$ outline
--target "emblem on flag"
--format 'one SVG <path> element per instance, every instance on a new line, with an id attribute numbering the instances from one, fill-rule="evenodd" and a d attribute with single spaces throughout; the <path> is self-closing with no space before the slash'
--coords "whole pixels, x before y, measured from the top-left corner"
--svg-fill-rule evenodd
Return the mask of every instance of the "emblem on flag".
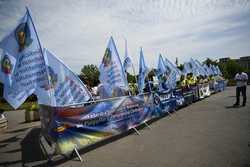
<path id="1" fill-rule="evenodd" d="M 112 61 L 111 58 L 111 50 L 108 48 L 106 48 L 102 63 L 104 64 L 104 67 L 106 67 L 110 66 Z"/>
<path id="2" fill-rule="evenodd" d="M 49 65 L 48 68 L 48 78 L 49 82 L 42 86 L 40 87 L 43 88 L 46 90 L 47 90 L 55 88 L 56 84 L 58 80 L 58 76 L 57 75 L 54 71 Z"/>
<path id="3" fill-rule="evenodd" d="M 31 39 L 30 30 L 27 22 L 19 24 L 15 31 L 15 35 L 17 42 L 19 46 L 19 50 L 18 51 L 20 52 L 30 45 L 31 44 L 33 40 Z"/>
<path id="4" fill-rule="evenodd" d="M 5 55 L 2 60 L 1 62 L 1 66 L 2 72 L 6 74 L 10 74 L 12 70 L 13 66 L 11 63 L 11 61 L 7 55 Z"/>

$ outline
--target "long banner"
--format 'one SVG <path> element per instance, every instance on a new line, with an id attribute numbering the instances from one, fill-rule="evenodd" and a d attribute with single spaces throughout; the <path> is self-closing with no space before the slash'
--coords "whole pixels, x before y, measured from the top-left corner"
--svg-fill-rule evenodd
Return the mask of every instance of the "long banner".
<path id="1" fill-rule="evenodd" d="M 205 84 L 200 86 L 193 87 L 188 91 L 178 90 L 167 92 L 158 92 L 148 93 L 136 96 L 126 96 L 108 99 L 101 101 L 85 103 L 73 106 L 59 107 L 55 107 L 43 105 L 40 105 L 40 114 L 42 126 L 42 133 L 46 138 L 48 140 L 56 144 L 56 150 L 58 154 L 71 154 L 75 147 L 81 149 L 89 145 L 127 131 L 145 122 L 154 118 L 159 117 L 166 113 L 173 111 L 178 107 L 189 104 L 206 95 L 209 85 Z M 201 90 L 203 94 L 199 97 Z"/>
<path id="2" fill-rule="evenodd" d="M 156 103 L 153 92 L 137 96 L 126 96 L 113 99 L 109 99 L 84 106 L 60 107 L 53 107 L 41 105 L 41 118 L 43 135 L 48 139 L 56 143 L 57 147 L 57 153 L 62 154 L 70 154 L 76 145 L 80 149 L 94 143 L 112 136 L 122 133 L 151 119 L 162 115 L 161 112 L 169 111 L 175 108 L 175 99 L 169 95 L 165 94 L 165 99 L 162 99 L 162 102 Z M 162 103 L 167 101 L 168 104 L 168 108 Z M 164 109 L 161 108 L 163 105 Z"/>

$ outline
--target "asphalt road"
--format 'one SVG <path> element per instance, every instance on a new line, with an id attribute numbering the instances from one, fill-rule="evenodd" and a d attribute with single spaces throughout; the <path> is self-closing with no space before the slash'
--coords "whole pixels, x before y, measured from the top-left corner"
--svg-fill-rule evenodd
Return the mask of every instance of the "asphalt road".
<path id="1" fill-rule="evenodd" d="M 233 108 L 231 107 L 235 101 L 235 87 L 229 87 L 223 92 L 217 94 L 179 110 L 170 116 L 165 117 L 151 124 L 151 129 L 145 128 L 140 130 L 141 135 L 131 134 L 92 150 L 81 155 L 84 161 L 83 164 L 76 158 L 58 163 L 55 163 L 59 166 L 67 166 L 106 167 L 177 167 L 250 167 L 250 87 L 247 91 L 248 101 L 246 107 Z M 24 126 L 37 127 L 32 129 L 18 128 L 25 125 L 22 122 L 17 125 L 12 127 L 18 130 L 10 129 L 4 134 L 0 134 L 0 166 L 21 166 L 24 164 L 28 166 L 39 164 L 42 158 L 39 148 L 36 148 L 36 138 L 39 132 L 39 123 L 30 124 Z M 10 119 L 14 121 L 15 114 L 10 114 Z"/>

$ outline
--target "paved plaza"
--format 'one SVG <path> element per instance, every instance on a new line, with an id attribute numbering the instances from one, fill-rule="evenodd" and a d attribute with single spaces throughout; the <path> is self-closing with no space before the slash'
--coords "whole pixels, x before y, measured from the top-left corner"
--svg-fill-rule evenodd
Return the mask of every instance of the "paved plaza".
<path id="1" fill-rule="evenodd" d="M 47 164 L 45 158 L 38 142 L 40 130 L 40 122 L 28 123 L 24 122 L 24 111 L 14 111 L 6 113 L 9 123 L 9 129 L 4 133 L 0 133 L 0 166 L 49 166 L 47 165 L 71 167 L 69 166 L 104 167 L 194 167 L 250 167 L 250 89 L 248 88 L 247 93 L 248 101 L 246 107 L 233 108 L 232 106 L 235 101 L 235 87 L 228 87 L 225 91 L 214 95 L 177 111 L 170 116 L 166 116 L 150 124 L 151 129 L 145 127 L 140 130 L 141 136 L 134 133 L 130 133 L 110 142 L 105 143 L 93 149 L 85 150 L 81 155 L 84 161 L 82 164 L 77 158 L 69 159 L 56 158 L 53 164 Z"/>

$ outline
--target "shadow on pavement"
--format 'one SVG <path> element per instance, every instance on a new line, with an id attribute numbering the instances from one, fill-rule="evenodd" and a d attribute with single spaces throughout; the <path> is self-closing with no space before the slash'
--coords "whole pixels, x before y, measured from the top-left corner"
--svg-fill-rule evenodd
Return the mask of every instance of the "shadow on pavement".
<path id="1" fill-rule="evenodd" d="M 4 152 L 5 153 L 11 153 L 20 152 L 22 150 L 20 149 L 16 149 L 12 150 Z"/>
<path id="2" fill-rule="evenodd" d="M 107 144 L 111 143 L 124 137 L 130 135 L 134 133 L 136 136 L 137 134 L 133 131 L 135 130 L 131 129 L 130 130 L 120 134 L 116 135 L 104 140 L 98 142 L 88 146 L 80 150 L 78 150 L 81 156 L 86 153 L 96 149 Z M 73 153 L 70 157 L 64 156 L 57 157 L 56 159 L 49 163 L 46 165 L 57 166 L 61 164 L 66 162 L 67 161 L 72 160 L 77 156 L 74 154 Z M 147 124 L 149 125 L 167 116 L 170 116 L 166 113 L 160 117 L 154 118 L 148 121 Z M 141 125 L 136 128 L 139 130 L 146 128 L 145 129 L 145 131 L 148 127 L 144 124 Z"/>
<path id="3" fill-rule="evenodd" d="M 237 96 L 233 95 L 231 95 L 227 97 L 231 98 L 235 98 Z"/>
<path id="4" fill-rule="evenodd" d="M 67 161 L 72 160 L 77 156 L 73 155 L 69 157 L 57 155 L 56 156 L 52 161 L 47 161 L 48 159 L 46 155 L 44 153 L 41 147 L 40 142 L 40 134 L 41 128 L 32 128 L 27 134 L 20 143 L 21 147 L 21 149 L 20 149 L 11 150 L 4 153 L 10 153 L 21 152 L 21 160 L 10 161 L 0 162 L 0 166 L 5 166 L 14 165 L 22 162 L 22 166 L 52 166 L 59 165 Z M 104 145 L 108 144 L 133 133 L 135 132 L 132 129 L 128 131 L 119 135 L 114 136 L 108 139 L 98 142 L 87 147 L 78 151 L 82 155 L 88 152 Z M 1 143 L 9 142 L 13 142 L 19 140 L 16 136 L 0 142 Z M 153 119 L 146 123 L 150 124 L 159 120 L 168 115 L 166 114 L 161 117 Z M 138 130 L 145 128 L 148 128 L 144 126 L 146 125 L 142 125 L 138 127 Z"/>
<path id="5" fill-rule="evenodd" d="M 25 137 L 20 143 L 21 147 L 22 157 L 22 161 L 23 165 L 27 163 L 30 163 L 43 160 L 46 160 L 46 157 L 43 152 L 40 146 L 39 138 L 40 134 L 40 128 L 33 128 Z"/>
<path id="6" fill-rule="evenodd" d="M 7 139 L 1 140 L 0 143 L 9 143 L 16 142 L 20 139 L 16 137 L 18 136 L 13 136 L 15 137 L 11 137 Z"/>
<path id="7" fill-rule="evenodd" d="M 9 131 L 6 132 L 8 133 L 14 133 L 26 131 L 26 130 L 30 128 L 23 128 L 21 129 Z"/>
<path id="8" fill-rule="evenodd" d="M 0 145 L 0 148 L 3 148 L 7 146 L 9 144 L 2 144 L 4 145 Z"/>
<path id="9" fill-rule="evenodd" d="M 22 140 L 20 143 L 21 148 L 20 149 L 16 149 L 4 152 L 5 153 L 14 153 L 21 152 L 21 160 L 17 160 L 0 162 L 0 166 L 7 166 L 16 165 L 20 163 L 22 163 L 22 166 L 26 166 L 28 162 L 29 163 L 36 163 L 40 161 L 43 161 L 47 159 L 42 150 L 40 146 L 39 138 L 40 136 L 40 128 L 32 128 Z M 6 144 L 0 146 L 2 147 L 7 145 L 12 142 L 19 142 L 17 141 L 21 139 L 16 137 L 18 136 L 15 136 L 8 139 L 6 139 L 0 142 L 1 143 L 6 143 Z"/>
<path id="10" fill-rule="evenodd" d="M 23 162 L 21 160 L 17 160 L 15 161 L 10 161 L 0 162 L 0 166 L 6 167 L 16 164 Z"/>
<path id="11" fill-rule="evenodd" d="M 226 109 L 233 109 L 231 108 L 238 109 L 242 107 L 243 106 L 238 105 L 240 106 L 236 106 L 232 105 L 230 106 L 225 106 Z"/>

